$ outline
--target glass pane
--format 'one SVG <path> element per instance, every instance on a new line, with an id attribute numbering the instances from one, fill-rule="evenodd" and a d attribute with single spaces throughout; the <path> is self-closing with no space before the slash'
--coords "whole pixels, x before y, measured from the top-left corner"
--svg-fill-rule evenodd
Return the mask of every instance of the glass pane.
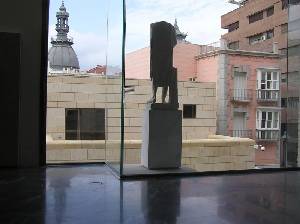
<path id="1" fill-rule="evenodd" d="M 120 175 L 122 175 L 122 157 L 123 146 L 122 137 L 123 133 L 122 101 L 123 103 L 122 94 L 122 63 L 123 47 L 122 45 L 124 36 L 123 31 L 124 26 L 123 21 L 123 0 L 108 0 L 109 4 L 107 24 L 108 24 L 107 45 L 107 55 L 105 96 L 106 102 L 106 120 L 107 118 L 106 127 L 106 163 Z"/>
<path id="2" fill-rule="evenodd" d="M 262 76 L 261 80 L 264 81 L 266 80 L 266 72 L 262 72 Z"/>
<path id="3" fill-rule="evenodd" d="M 267 80 L 272 80 L 272 73 L 271 72 L 267 72 Z"/>
<path id="4" fill-rule="evenodd" d="M 295 3 L 291 4 L 289 8 L 288 37 L 288 78 L 287 87 L 288 91 L 287 93 L 289 102 L 287 106 L 287 135 L 286 156 L 287 166 L 300 166 L 299 133 L 299 98 L 300 90 L 299 92 L 300 80 L 300 65 L 299 61 L 300 55 L 300 16 L 299 12 L 300 10 L 300 6 L 299 1 L 295 1 Z"/>
<path id="5" fill-rule="evenodd" d="M 277 72 L 273 72 L 273 80 L 278 80 L 278 73 Z"/>
<path id="6" fill-rule="evenodd" d="M 106 133 L 107 129 L 106 124 L 109 120 L 105 119 L 107 105 L 120 108 L 120 101 L 117 101 L 121 88 L 117 81 L 118 77 L 109 81 L 106 75 L 106 58 L 111 61 L 111 57 L 106 57 L 107 36 L 106 31 L 108 5 L 108 1 L 95 1 L 91 0 L 81 1 L 71 1 L 51 0 L 49 14 L 49 40 L 47 94 L 47 163 L 89 163 L 93 162 L 101 163 L 106 161 Z M 110 92 L 106 93 L 106 85 L 109 85 Z M 118 44 L 115 50 L 116 54 L 115 59 L 119 56 L 117 50 Z M 118 73 L 116 68 L 112 74 Z M 117 62 L 114 66 L 118 66 Z"/>

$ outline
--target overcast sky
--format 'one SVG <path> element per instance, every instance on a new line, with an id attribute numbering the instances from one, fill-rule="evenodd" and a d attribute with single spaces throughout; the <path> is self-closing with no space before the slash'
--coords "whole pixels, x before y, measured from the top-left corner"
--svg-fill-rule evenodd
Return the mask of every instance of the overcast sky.
<path id="1" fill-rule="evenodd" d="M 127 32 L 126 51 L 129 52 L 149 45 L 150 22 L 151 23 L 163 20 L 173 23 L 176 17 L 181 31 L 188 33 L 187 40 L 193 43 L 200 44 L 206 44 L 218 41 L 221 35 L 225 31 L 220 28 L 220 16 L 236 8 L 236 6 L 228 3 L 226 0 L 127 0 Z M 98 64 L 102 65 L 105 64 L 105 56 L 107 51 L 109 64 L 114 65 L 120 65 L 121 58 L 122 16 L 122 0 L 65 0 L 65 5 L 70 15 L 69 21 L 70 25 L 70 34 L 74 39 L 74 48 L 78 56 L 81 68 L 84 70 L 94 67 Z M 50 0 L 50 7 L 49 30 L 49 36 L 55 36 L 56 13 L 61 4 L 61 0 Z M 107 50 L 106 38 L 106 20 L 109 10 L 109 46 Z"/>

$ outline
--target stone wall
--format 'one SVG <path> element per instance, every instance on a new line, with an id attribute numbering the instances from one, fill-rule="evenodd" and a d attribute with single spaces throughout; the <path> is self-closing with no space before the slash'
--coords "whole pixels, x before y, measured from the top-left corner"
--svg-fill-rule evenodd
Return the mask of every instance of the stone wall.
<path id="1" fill-rule="evenodd" d="M 255 152 L 253 146 L 255 143 L 253 140 L 220 136 L 210 136 L 206 139 L 190 140 L 183 140 L 182 166 L 191 168 L 201 172 L 202 171 L 217 171 L 253 169 L 255 166 Z M 119 141 L 61 141 L 63 140 L 54 141 L 50 140 L 47 144 L 47 163 L 74 163 L 79 162 L 83 163 L 90 162 L 105 162 L 105 160 L 114 161 L 119 161 L 120 155 Z M 127 140 L 125 143 L 125 164 L 140 164 L 140 156 L 141 140 Z"/>
<path id="2" fill-rule="evenodd" d="M 120 78 L 106 78 L 102 76 L 88 75 L 90 76 L 62 75 L 61 74 L 48 76 L 48 85 L 47 124 L 47 134 L 51 136 L 54 140 L 65 140 L 65 108 L 105 108 L 107 121 L 106 136 L 107 140 L 120 140 L 120 117 L 121 111 L 120 106 L 121 94 Z M 216 90 L 215 83 L 183 82 L 178 82 L 178 87 L 180 106 L 181 110 L 184 104 L 195 104 L 197 109 L 196 118 L 192 119 L 183 119 L 183 139 L 200 139 L 216 132 Z M 134 87 L 134 91 L 126 94 L 125 101 L 125 139 L 130 140 L 140 140 L 141 138 L 143 119 L 145 104 L 151 96 L 151 84 L 150 80 L 144 80 L 126 79 L 126 86 Z"/>

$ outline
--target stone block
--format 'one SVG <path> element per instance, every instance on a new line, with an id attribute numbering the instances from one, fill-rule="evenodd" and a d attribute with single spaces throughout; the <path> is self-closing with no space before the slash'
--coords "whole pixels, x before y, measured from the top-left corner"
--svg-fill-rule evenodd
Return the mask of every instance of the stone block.
<path id="1" fill-rule="evenodd" d="M 249 169 L 254 169 L 255 167 L 255 162 L 254 161 L 252 162 L 246 162 L 246 168 Z"/>
<path id="2" fill-rule="evenodd" d="M 72 149 L 70 150 L 71 152 L 71 160 L 79 161 L 83 160 L 87 160 L 88 159 L 87 154 L 87 149 Z"/>
<path id="3" fill-rule="evenodd" d="M 48 100 L 47 105 L 47 107 L 50 108 L 57 108 L 58 107 L 58 103 L 56 102 L 49 102 Z"/>
<path id="4" fill-rule="evenodd" d="M 125 152 L 125 164 L 140 164 L 141 159 L 140 156 L 140 149 L 126 149 Z"/>
<path id="5" fill-rule="evenodd" d="M 151 86 L 152 84 L 150 80 L 138 80 L 139 87 L 140 86 Z"/>
<path id="6" fill-rule="evenodd" d="M 76 108 L 76 103 L 74 102 L 58 102 L 58 107 L 61 108 Z"/>
<path id="7" fill-rule="evenodd" d="M 53 92 L 49 92 L 51 93 L 47 93 L 47 99 L 48 103 L 50 101 L 58 101 L 59 95 L 59 93 Z"/>
<path id="8" fill-rule="evenodd" d="M 147 95 L 149 99 L 151 97 L 152 91 L 152 86 L 150 85 L 148 86 L 135 86 L 134 89 L 134 94 L 141 95 Z"/>
<path id="9" fill-rule="evenodd" d="M 140 108 L 139 108 L 139 104 L 137 103 L 127 103 L 129 102 L 125 103 L 125 110 L 130 109 L 142 109 Z"/>
<path id="10" fill-rule="evenodd" d="M 120 103 L 121 101 L 121 94 L 108 94 L 110 95 L 106 95 L 106 103 Z"/>
<path id="11" fill-rule="evenodd" d="M 151 96 L 149 95 L 135 95 L 131 94 L 133 95 L 127 95 L 125 99 L 126 104 L 127 102 L 130 103 L 145 103 L 149 100 Z"/>
<path id="12" fill-rule="evenodd" d="M 213 165 L 213 171 L 226 171 L 231 170 L 232 166 L 232 163 L 217 163 Z"/>
<path id="13" fill-rule="evenodd" d="M 120 118 L 121 116 L 121 110 L 119 109 L 107 109 L 107 117 L 110 118 Z"/>
<path id="14" fill-rule="evenodd" d="M 143 116 L 143 111 L 139 109 L 126 109 L 125 112 L 125 117 L 132 118 L 142 118 Z"/>
<path id="15" fill-rule="evenodd" d="M 183 104 L 198 104 L 196 105 L 200 104 L 199 105 L 205 104 L 205 98 L 201 97 L 185 96 L 179 96 L 178 99 L 179 97 L 179 102 Z"/>
<path id="16" fill-rule="evenodd" d="M 202 105 L 202 110 L 205 111 L 216 111 L 216 105 L 207 104 L 203 104 L 205 105 Z"/>
<path id="17" fill-rule="evenodd" d="M 194 96 L 198 96 L 199 94 L 198 89 L 196 88 L 188 88 L 187 91 L 187 96 L 191 96 L 189 97 Z"/>
<path id="18" fill-rule="evenodd" d="M 121 102 L 106 102 L 106 108 L 115 109 L 121 109 Z"/>
<path id="19" fill-rule="evenodd" d="M 233 162 L 232 165 L 232 170 L 246 170 L 247 168 L 246 163 L 244 162 Z"/>
<path id="20" fill-rule="evenodd" d="M 185 147 L 184 149 L 183 147 L 182 153 L 182 157 L 187 158 L 198 158 L 199 156 L 199 150 L 195 147 Z"/>
<path id="21" fill-rule="evenodd" d="M 204 99 L 204 103 L 202 104 L 215 105 L 216 105 L 217 101 L 216 102 L 216 97 L 205 97 Z"/>
<path id="22" fill-rule="evenodd" d="M 106 90 L 106 94 L 121 94 L 121 85 L 107 85 L 105 86 Z"/>
<path id="23" fill-rule="evenodd" d="M 204 118 L 204 119 L 211 118 L 216 119 L 217 115 L 216 116 L 216 112 L 208 111 L 202 111 L 202 108 L 198 108 L 200 109 L 197 108 L 197 113 L 196 114 L 197 118 L 201 118 L 199 119 Z"/>
<path id="24" fill-rule="evenodd" d="M 93 102 L 77 102 L 76 105 L 77 108 L 95 108 L 95 103 Z"/>
<path id="25" fill-rule="evenodd" d="M 65 101 L 72 102 L 76 99 L 75 98 L 74 93 L 60 93 L 58 99 L 58 101 L 62 101 L 67 102 Z"/>
<path id="26" fill-rule="evenodd" d="M 88 101 L 89 99 L 89 94 L 87 93 L 76 93 L 75 95 L 75 99 L 77 102 L 80 101 Z"/>
<path id="27" fill-rule="evenodd" d="M 124 136 L 126 140 L 141 140 L 142 138 L 142 133 L 141 132 L 137 132 L 135 133 L 125 133 L 125 136 Z"/>
<path id="28" fill-rule="evenodd" d="M 120 127 L 121 123 L 121 118 L 109 118 L 107 119 L 108 125 L 109 126 L 116 127 Z M 124 124 L 125 126 L 129 126 L 129 118 L 125 118 L 124 120 Z"/>
<path id="29" fill-rule="evenodd" d="M 98 160 L 105 161 L 105 149 L 88 149 L 88 160 Z"/>
<path id="30" fill-rule="evenodd" d="M 143 119 L 141 118 L 129 118 L 129 122 L 128 126 L 135 127 L 139 127 L 143 125 Z"/>
<path id="31" fill-rule="evenodd" d="M 136 86 L 140 83 L 138 83 L 138 79 L 126 79 L 125 82 L 126 85 L 129 86 Z"/>
<path id="32" fill-rule="evenodd" d="M 187 96 L 188 95 L 188 91 L 187 88 L 182 87 L 178 87 L 178 95 L 181 96 Z"/>
<path id="33" fill-rule="evenodd" d="M 56 149 L 54 150 L 46 150 L 47 156 L 47 160 L 50 161 L 70 161 L 71 159 L 71 150 L 65 149 Z"/>
<path id="34" fill-rule="evenodd" d="M 211 97 L 215 97 L 216 96 L 216 92 L 215 89 L 205 89 L 205 92 L 206 96 Z"/>
<path id="35" fill-rule="evenodd" d="M 198 172 L 202 172 L 213 171 L 214 169 L 214 164 L 195 164 L 194 167 Z"/>
<path id="36" fill-rule="evenodd" d="M 103 109 L 107 108 L 105 103 L 99 103 L 95 102 L 95 108 L 99 108 Z"/>

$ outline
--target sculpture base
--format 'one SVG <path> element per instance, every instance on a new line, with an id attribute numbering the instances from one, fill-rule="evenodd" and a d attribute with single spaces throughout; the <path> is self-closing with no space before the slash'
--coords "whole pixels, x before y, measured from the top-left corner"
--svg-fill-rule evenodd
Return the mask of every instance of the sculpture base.
<path id="1" fill-rule="evenodd" d="M 141 153 L 142 165 L 149 169 L 173 169 L 181 167 L 182 142 L 182 111 L 176 109 L 171 107 L 165 106 L 161 106 L 165 108 L 163 108 L 152 106 L 148 104 L 145 110 L 144 119 L 143 140 Z"/>

